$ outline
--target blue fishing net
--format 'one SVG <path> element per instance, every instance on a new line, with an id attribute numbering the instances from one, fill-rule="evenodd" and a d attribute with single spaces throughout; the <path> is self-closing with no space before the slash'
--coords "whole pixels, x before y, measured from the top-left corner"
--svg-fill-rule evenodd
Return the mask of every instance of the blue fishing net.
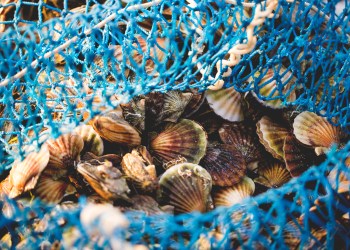
<path id="1" fill-rule="evenodd" d="M 102 112 L 110 110 L 136 96 L 155 91 L 183 90 L 191 88 L 203 91 L 211 85 L 223 82 L 225 87 L 233 86 L 242 93 L 253 92 L 261 101 L 280 100 L 281 106 L 316 112 L 349 133 L 350 59 L 349 47 L 350 37 L 350 1 L 280 1 L 270 17 L 253 27 L 253 33 L 257 40 L 253 49 L 241 55 L 238 63 L 232 67 L 224 63 L 231 49 L 238 44 L 248 44 L 250 39 L 248 32 L 257 9 L 267 9 L 267 1 L 244 2 L 240 1 L 156 1 L 144 6 L 141 1 L 50 1 L 2 1 L 0 8 L 0 123 L 1 130 L 0 147 L 1 172 L 6 174 L 14 159 L 22 158 L 29 153 L 28 145 L 40 146 L 48 137 L 57 137 Z M 195 213 L 176 216 L 165 215 L 151 216 L 138 212 L 127 214 L 130 226 L 118 228 L 100 241 L 90 241 L 89 227 L 79 219 L 86 205 L 83 199 L 74 210 L 64 210 L 33 200 L 30 207 L 21 207 L 12 200 L 5 199 L 0 204 L 11 208 L 9 213 L 0 214 L 0 231 L 9 231 L 13 244 L 23 236 L 22 247 L 36 248 L 69 237 L 66 249 L 73 245 L 79 248 L 86 245 L 102 248 L 114 244 L 111 239 L 123 239 L 133 244 L 142 244 L 152 248 L 206 248 L 287 248 L 292 240 L 295 248 L 350 248 L 349 221 L 349 194 L 338 193 L 337 183 L 331 185 L 325 174 L 335 168 L 349 180 L 349 171 L 345 164 L 350 148 L 349 142 L 340 151 L 331 150 L 322 164 L 311 168 L 301 176 L 293 179 L 281 188 L 274 189 L 229 208 L 218 208 L 206 214 Z M 271 68 L 276 74 L 277 89 L 269 95 L 263 95 L 259 81 Z M 47 219 L 46 231 L 31 230 L 34 218 L 41 218 L 50 213 L 54 214 Z M 97 218 L 94 227 L 104 226 Z M 146 50 L 141 50 L 142 42 L 147 42 Z M 38 136 L 43 129 L 47 132 L 45 137 Z M 286 70 L 292 72 L 294 78 L 286 74 Z M 325 230 L 317 232 L 314 225 Z"/>

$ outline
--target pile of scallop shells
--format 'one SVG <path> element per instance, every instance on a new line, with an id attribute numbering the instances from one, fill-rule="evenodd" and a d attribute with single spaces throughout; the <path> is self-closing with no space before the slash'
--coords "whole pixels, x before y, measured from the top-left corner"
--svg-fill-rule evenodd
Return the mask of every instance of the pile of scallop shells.
<path id="1" fill-rule="evenodd" d="M 49 204 L 76 204 L 80 196 L 86 196 L 90 203 L 109 203 L 123 211 L 142 211 L 149 215 L 165 213 L 181 214 L 196 211 L 204 213 L 220 206 L 230 206 L 239 203 L 242 199 L 262 193 L 271 188 L 280 187 L 292 178 L 300 175 L 311 166 L 324 161 L 324 155 L 333 144 L 340 148 L 350 139 L 339 128 L 334 126 L 325 119 L 311 112 L 301 112 L 287 108 L 275 108 L 282 104 L 260 102 L 252 93 L 243 95 L 230 88 L 216 91 L 208 90 L 203 94 L 190 89 L 186 92 L 170 91 L 165 94 L 154 92 L 144 96 L 135 97 L 131 102 L 124 104 L 112 111 L 96 117 L 87 124 L 79 126 L 71 133 L 46 141 L 38 152 L 32 152 L 22 161 L 15 161 L 7 177 L 0 183 L 1 193 L 24 204 L 34 196 Z M 348 184 L 346 176 L 342 181 Z"/>

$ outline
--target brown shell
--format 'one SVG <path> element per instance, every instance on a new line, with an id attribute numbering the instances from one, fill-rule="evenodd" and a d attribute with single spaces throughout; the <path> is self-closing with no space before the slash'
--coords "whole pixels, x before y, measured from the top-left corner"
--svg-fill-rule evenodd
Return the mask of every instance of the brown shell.
<path id="1" fill-rule="evenodd" d="M 189 163 L 193 163 L 197 164 L 205 154 L 207 145 L 207 136 L 205 131 L 200 125 L 193 121 L 185 119 L 181 119 L 178 123 L 174 124 L 168 124 L 164 131 L 162 132 L 151 141 L 150 145 L 150 149 L 153 153 L 154 156 L 158 158 L 161 162 L 165 163 L 172 160 L 177 159 L 180 157 L 184 157 Z"/>
<path id="2" fill-rule="evenodd" d="M 257 173 L 258 173 L 259 177 L 255 178 L 254 181 L 255 182 L 270 188 L 276 188 L 281 186 L 287 182 L 291 179 L 291 176 L 289 172 L 286 168 L 283 163 L 275 161 L 273 162 L 267 161 L 260 164 L 259 165 Z"/>
<path id="3" fill-rule="evenodd" d="M 229 207 L 239 203 L 245 198 L 250 197 L 248 196 L 254 195 L 253 194 L 255 190 L 255 185 L 253 181 L 253 180 L 248 177 L 244 177 L 239 183 L 233 186 L 224 188 L 219 190 L 215 195 L 214 198 L 214 203 L 216 207 L 221 206 L 227 206 Z"/>
<path id="4" fill-rule="evenodd" d="M 126 208 L 126 210 L 130 211 L 135 210 L 144 212 L 148 215 L 160 214 L 164 214 L 164 210 L 163 212 L 159 207 L 159 205 L 156 200 L 155 201 L 152 197 L 144 195 L 136 195 L 131 198 L 132 205 L 130 208 Z"/>
<path id="5" fill-rule="evenodd" d="M 222 141 L 226 144 L 232 145 L 235 151 L 241 155 L 247 165 L 248 164 L 260 160 L 262 157 L 261 153 L 262 151 L 261 145 L 257 142 L 258 138 L 252 128 L 242 123 L 229 123 L 231 124 L 226 123 L 218 130 L 219 134 Z"/>
<path id="6" fill-rule="evenodd" d="M 323 153 L 333 144 L 339 144 L 340 140 L 340 128 L 332 125 L 324 118 L 317 115 L 311 112 L 306 111 L 299 114 L 295 119 L 293 124 L 294 134 L 297 139 L 301 142 L 307 145 L 315 148 L 315 151 L 318 155 Z"/>
<path id="7" fill-rule="evenodd" d="M 123 116 L 125 120 L 140 131 L 144 131 L 145 129 L 145 98 L 140 97 L 136 97 L 128 103 L 120 105 L 123 111 Z"/>
<path id="8" fill-rule="evenodd" d="M 82 155 L 86 152 L 90 152 L 98 156 L 102 155 L 103 154 L 104 146 L 103 142 L 101 138 L 91 125 L 81 125 L 75 129 L 75 132 L 82 137 L 83 141 L 84 141 L 84 145 L 83 149 L 81 153 Z"/>
<path id="9" fill-rule="evenodd" d="M 277 123 L 273 122 L 271 118 L 264 116 L 258 121 L 257 126 L 257 133 L 259 137 L 260 142 L 262 143 L 267 151 L 273 155 L 273 157 L 282 161 L 284 160 L 283 155 L 284 157 L 283 148 L 284 142 L 286 137 L 292 133 L 288 130 L 288 129 Z"/>
<path id="10" fill-rule="evenodd" d="M 231 186 L 239 182 L 244 177 L 246 170 L 246 165 L 241 155 L 235 152 L 231 145 L 217 144 L 219 145 L 212 145 L 208 146 L 206 154 L 199 164 L 208 171 L 212 178 L 213 185 L 222 186 Z"/>
<path id="11" fill-rule="evenodd" d="M 188 213 L 194 211 L 205 212 L 213 208 L 212 201 L 210 194 L 212 186 L 212 180 L 210 174 L 205 169 L 198 165 L 190 163 L 183 163 L 171 167 L 162 175 L 159 182 L 160 186 L 158 192 L 159 204 L 170 205 L 174 206 L 174 210 L 175 214 L 182 213 Z"/>
<path id="12" fill-rule="evenodd" d="M 65 194 L 67 189 L 69 185 L 68 181 L 58 180 L 54 180 L 51 175 L 46 175 L 45 172 L 40 176 L 37 185 L 35 188 L 35 192 L 40 198 L 42 200 L 49 203 L 59 203 L 62 199 Z"/>
<path id="13" fill-rule="evenodd" d="M 33 152 L 28 155 L 23 161 L 15 161 L 9 175 L 9 183 L 12 187 L 9 196 L 10 198 L 14 198 L 18 196 L 24 192 L 30 190 L 34 188 L 42 171 L 43 171 L 49 162 L 50 154 L 47 146 L 43 145 L 39 152 Z"/>
<path id="14" fill-rule="evenodd" d="M 141 138 L 137 130 L 134 128 L 127 122 L 121 118 L 116 112 L 111 112 L 105 115 L 95 118 L 92 125 L 98 134 L 103 138 L 111 142 L 128 145 L 129 146 L 136 146 L 141 144 Z"/>

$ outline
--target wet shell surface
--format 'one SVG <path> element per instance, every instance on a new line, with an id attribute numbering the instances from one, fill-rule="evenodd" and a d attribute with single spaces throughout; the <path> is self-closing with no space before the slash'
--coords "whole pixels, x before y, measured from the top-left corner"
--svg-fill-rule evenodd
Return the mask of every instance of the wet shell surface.
<path id="1" fill-rule="evenodd" d="M 9 184 L 11 188 L 9 195 L 10 198 L 14 198 L 26 191 L 33 189 L 35 186 L 41 173 L 45 168 L 49 162 L 50 154 L 47 146 L 43 145 L 39 152 L 33 152 L 26 156 L 23 161 L 15 161 L 10 172 L 9 177 Z"/>
<path id="2" fill-rule="evenodd" d="M 257 172 L 259 176 L 259 177 L 255 178 L 254 181 L 255 182 L 267 187 L 272 188 L 276 188 L 281 186 L 287 182 L 291 179 L 291 176 L 289 172 L 286 168 L 283 163 L 275 161 L 276 162 L 274 162 L 267 161 L 260 164 L 259 165 Z"/>
<path id="3" fill-rule="evenodd" d="M 99 116 L 94 120 L 92 125 L 96 132 L 103 138 L 111 142 L 116 143 L 123 144 L 131 146 L 136 146 L 141 144 L 141 138 L 137 130 L 122 118 L 121 118 L 117 112 L 111 112 L 103 116 Z"/>
<path id="4" fill-rule="evenodd" d="M 291 133 L 288 129 L 277 123 L 273 122 L 271 118 L 264 116 L 258 121 L 257 126 L 257 133 L 259 137 L 260 142 L 263 144 L 266 150 L 267 151 L 273 155 L 273 157 L 282 161 L 284 160 L 283 155 L 284 157 L 283 148 L 284 142 L 286 137 Z"/>
<path id="5" fill-rule="evenodd" d="M 246 170 L 246 166 L 243 159 L 241 155 L 233 151 L 232 146 L 228 145 L 220 144 L 208 146 L 206 154 L 199 164 L 208 171 L 212 178 L 213 185 L 222 186 L 231 186 L 239 182 L 244 177 Z"/>
<path id="6" fill-rule="evenodd" d="M 160 186 L 158 192 L 158 197 L 161 204 L 174 206 L 174 211 L 176 214 L 181 213 L 188 213 L 194 211 L 205 212 L 213 208 L 212 200 L 210 194 L 212 186 L 212 179 L 209 173 L 199 165 L 190 163 L 183 163 L 171 167 L 162 175 L 159 182 Z"/>
<path id="7" fill-rule="evenodd" d="M 84 147 L 81 153 L 82 155 L 86 152 L 90 152 L 97 156 L 101 156 L 103 154 L 104 146 L 103 142 L 101 138 L 91 125 L 82 125 L 78 127 L 75 130 L 76 133 L 81 136 L 84 142 Z"/>
<path id="8" fill-rule="evenodd" d="M 254 77 L 251 76 L 248 80 L 254 84 L 254 86 L 258 88 L 257 93 L 253 91 L 253 95 L 261 102 L 265 105 L 272 108 L 277 109 L 283 108 L 285 106 L 283 102 L 280 98 L 284 98 L 287 102 L 292 102 L 296 100 L 295 86 L 296 78 L 292 74 L 292 73 L 283 66 L 279 68 L 277 67 L 268 69 L 264 76 L 260 79 L 261 72 L 257 71 L 254 75 Z M 261 100 L 259 96 L 266 98 L 272 100 Z M 282 89 L 282 91 L 279 90 Z"/>
<path id="9" fill-rule="evenodd" d="M 233 123 L 229 124 L 225 123 L 218 131 L 221 139 L 225 144 L 232 145 L 234 151 L 240 154 L 244 160 L 245 164 L 249 165 L 249 164 L 257 161 L 262 158 L 261 151 L 262 151 L 261 144 L 257 143 L 258 139 L 254 132 L 252 128 L 242 123 Z"/>
<path id="10" fill-rule="evenodd" d="M 244 118 L 241 102 L 241 94 L 234 89 L 234 87 L 224 89 L 213 91 L 215 90 L 206 90 L 206 98 L 210 106 L 216 114 L 229 121 L 234 122 L 238 121 L 242 121 Z"/>
<path id="11" fill-rule="evenodd" d="M 207 145 L 207 136 L 205 131 L 200 125 L 193 121 L 185 119 L 181 119 L 178 123 L 174 124 L 168 124 L 164 131 L 159 134 L 151 141 L 150 146 L 150 150 L 154 153 L 152 154 L 164 163 L 176 159 L 180 157 L 184 157 L 189 163 L 193 163 L 198 164 L 201 159 L 205 154 Z"/>
<path id="12" fill-rule="evenodd" d="M 243 199 L 253 195 L 253 194 L 255 190 L 255 185 L 252 179 L 248 177 L 244 177 L 239 183 L 233 186 L 224 188 L 219 190 L 214 197 L 214 203 L 216 207 L 219 206 L 227 206 L 229 207 L 235 204 L 240 203 Z"/>
<path id="13" fill-rule="evenodd" d="M 340 128 L 336 127 L 329 123 L 326 119 L 315 114 L 311 112 L 305 111 L 298 115 L 295 119 L 293 125 L 294 132 L 295 136 L 298 140 L 306 145 L 314 147 L 317 155 L 323 154 L 329 149 L 332 144 L 339 144 L 340 140 Z"/>

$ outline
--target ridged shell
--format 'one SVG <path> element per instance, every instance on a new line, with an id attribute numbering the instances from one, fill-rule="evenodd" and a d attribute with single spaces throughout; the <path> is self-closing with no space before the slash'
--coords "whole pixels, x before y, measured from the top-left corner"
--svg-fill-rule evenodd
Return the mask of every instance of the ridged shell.
<path id="1" fill-rule="evenodd" d="M 264 145 L 265 149 L 270 153 L 276 158 L 282 161 L 284 160 L 283 155 L 284 157 L 283 148 L 284 142 L 286 137 L 291 133 L 288 129 L 277 123 L 273 122 L 271 118 L 264 116 L 258 121 L 257 126 L 257 133 L 259 137 L 260 142 Z"/>
<path id="2" fill-rule="evenodd" d="M 234 87 L 229 87 L 231 88 L 216 90 L 217 91 L 211 90 L 206 90 L 206 98 L 210 106 L 216 114 L 225 119 L 232 122 L 241 121 L 245 118 L 244 117 L 241 102 L 241 94 L 234 89 Z"/>
<path id="3" fill-rule="evenodd" d="M 215 145 L 208 146 L 206 154 L 201 160 L 200 165 L 208 171 L 212 178 L 213 185 L 222 186 L 231 186 L 239 182 L 244 177 L 246 170 L 246 165 L 241 155 L 236 153 L 232 148 L 232 146 L 228 145 L 219 144 Z"/>
<path id="4" fill-rule="evenodd" d="M 26 191 L 33 189 L 35 186 L 41 173 L 45 168 L 49 162 L 50 154 L 47 146 L 43 145 L 39 152 L 33 152 L 28 155 L 23 161 L 15 161 L 9 175 L 9 183 L 12 187 L 11 191 L 9 195 L 10 198 L 14 198 Z"/>
<path id="5" fill-rule="evenodd" d="M 9 181 L 9 175 L 8 177 L 1 181 L 0 184 L 0 199 L 1 199 L 5 198 L 2 196 L 4 195 L 8 196 L 10 194 L 12 187 L 12 186 Z"/>
<path id="6" fill-rule="evenodd" d="M 159 115 L 161 121 L 175 122 L 179 121 L 178 120 L 185 110 L 186 107 L 190 101 L 192 97 L 192 93 L 183 93 L 179 91 L 170 91 L 164 94 L 164 105 L 162 110 Z"/>
<path id="7" fill-rule="evenodd" d="M 345 171 L 341 171 L 337 168 L 335 168 L 331 170 L 328 175 L 328 179 L 332 187 L 332 188 L 337 189 L 337 192 L 340 193 L 345 191 L 344 188 L 348 190 L 349 192 L 350 187 L 349 182 L 350 184 L 350 181 L 348 177 L 346 175 Z"/>
<path id="8" fill-rule="evenodd" d="M 260 80 L 258 79 L 262 72 L 257 71 L 254 75 L 254 77 L 251 76 L 248 81 L 253 83 L 258 89 L 259 96 L 257 93 L 253 92 L 253 95 L 262 103 L 267 106 L 275 109 L 279 109 L 284 107 L 283 103 L 283 99 L 286 99 L 286 101 L 291 102 L 295 101 L 296 99 L 295 87 L 296 79 L 292 74 L 292 73 L 282 66 L 281 68 L 272 68 L 268 69 L 264 76 Z M 266 98 L 272 98 L 272 100 L 260 100 L 259 95 Z M 280 92 L 279 87 L 281 85 L 282 92 Z M 280 79 L 277 83 L 276 79 Z"/>
<path id="9" fill-rule="evenodd" d="M 283 149 L 284 155 L 284 159 L 286 166 L 287 170 L 290 172 L 291 176 L 296 177 L 300 175 L 312 165 L 313 163 L 312 159 L 316 156 L 315 155 L 307 149 L 303 148 L 294 137 L 293 135 L 288 135 L 285 139 Z"/>
<path id="10" fill-rule="evenodd" d="M 103 154 L 104 146 L 103 142 L 101 138 L 93 128 L 91 125 L 82 125 L 78 127 L 75 130 L 76 133 L 81 136 L 84 142 L 84 147 L 81 153 L 82 155 L 86 152 L 90 152 L 97 156 L 99 156 Z"/>
<path id="11" fill-rule="evenodd" d="M 250 197 L 248 196 L 254 195 L 253 194 L 255 190 L 255 184 L 252 179 L 248 177 L 244 177 L 241 181 L 241 182 L 231 187 L 227 187 L 220 190 L 215 194 L 214 199 L 214 203 L 216 207 L 221 206 L 225 206 L 229 207 L 239 203 L 245 198 Z"/>
<path id="12" fill-rule="evenodd" d="M 257 173 L 258 173 L 259 177 L 255 178 L 254 181 L 255 182 L 270 188 L 276 188 L 281 186 L 287 182 L 291 179 L 291 176 L 289 172 L 286 168 L 283 163 L 279 162 L 271 162 L 267 161 L 260 164 L 259 165 Z"/>
<path id="13" fill-rule="evenodd" d="M 314 147 L 317 155 L 323 154 L 332 144 L 339 144 L 340 140 L 340 128 L 332 125 L 324 118 L 317 115 L 311 112 L 305 111 L 298 115 L 295 119 L 293 125 L 294 133 L 297 139 L 301 142 L 307 145 Z"/>
<path id="14" fill-rule="evenodd" d="M 169 168 L 161 177 L 159 182 L 160 186 L 158 192 L 158 197 L 161 204 L 166 204 L 174 206 L 174 211 L 176 214 L 181 213 L 188 213 L 194 211 L 205 212 L 212 208 L 212 200 L 210 196 L 212 185 L 212 180 L 210 174 L 205 169 L 198 165 L 190 163 L 182 163 Z"/>
<path id="15" fill-rule="evenodd" d="M 46 175 L 45 172 L 40 176 L 37 185 L 35 188 L 35 192 L 40 198 L 42 200 L 49 203 L 59 203 L 62 199 L 69 185 L 68 181 L 60 180 L 54 180 L 51 175 Z"/>
<path id="16" fill-rule="evenodd" d="M 200 107 L 201 107 L 205 100 L 205 94 L 203 93 L 198 93 L 196 90 L 192 89 L 191 88 L 192 93 L 192 97 L 185 109 L 183 115 L 183 117 L 187 118 L 194 114 L 196 112 L 197 112 Z"/>
<path id="17" fill-rule="evenodd" d="M 137 130 L 134 128 L 127 122 L 121 118 L 116 112 L 111 112 L 107 114 L 98 117 L 94 120 L 92 125 L 97 133 L 103 138 L 111 142 L 128 145 L 129 146 L 136 146 L 141 144 L 141 138 Z"/>
<path id="18" fill-rule="evenodd" d="M 150 149 L 158 159 L 164 163 L 172 160 L 177 159 L 182 156 L 190 163 L 198 164 L 201 159 L 205 154 L 207 145 L 207 138 L 206 133 L 200 125 L 193 121 L 185 119 L 181 119 L 179 123 L 173 124 L 169 124 L 165 129 L 165 130 L 152 140 L 150 144 Z"/>
<path id="19" fill-rule="evenodd" d="M 84 143 L 83 138 L 78 135 L 73 133 L 71 134 L 65 134 L 54 140 L 49 140 L 45 143 L 48 147 L 50 153 L 50 157 L 48 165 L 48 169 L 50 167 L 61 169 L 72 168 L 75 164 L 80 158 L 80 153 L 84 147 Z"/>
<path id="20" fill-rule="evenodd" d="M 218 131 L 221 139 L 225 144 L 232 145 L 235 151 L 241 155 L 247 165 L 250 163 L 260 160 L 262 158 L 261 154 L 262 148 L 260 144 L 258 143 L 258 139 L 255 133 L 252 128 L 242 123 L 234 123 L 230 124 L 224 124 Z"/>
<path id="21" fill-rule="evenodd" d="M 133 100 L 126 104 L 122 104 L 120 105 L 123 111 L 123 116 L 125 120 L 133 126 L 140 131 L 144 131 L 145 129 L 145 98 L 138 97 L 134 97 Z"/>

